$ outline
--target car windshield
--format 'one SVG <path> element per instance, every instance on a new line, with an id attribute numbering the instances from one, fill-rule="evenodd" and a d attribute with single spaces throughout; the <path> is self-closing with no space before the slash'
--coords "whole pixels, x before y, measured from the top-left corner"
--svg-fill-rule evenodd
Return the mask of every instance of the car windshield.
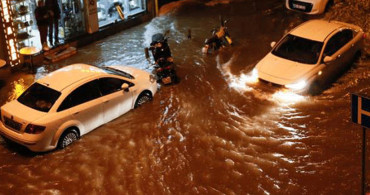
<path id="1" fill-rule="evenodd" d="M 100 68 L 102 69 L 107 72 L 107 73 L 116 75 L 125 77 L 130 79 L 134 79 L 134 77 L 130 74 L 126 72 L 110 67 L 109 67 L 104 66 Z"/>
<path id="2" fill-rule="evenodd" d="M 19 102 L 27 106 L 42 112 L 48 112 L 59 97 L 61 93 L 55 90 L 45 86 L 38 83 L 35 83 L 27 89 L 18 99 Z"/>
<path id="3" fill-rule="evenodd" d="M 286 36 L 285 36 L 283 40 L 276 46 L 272 52 L 274 55 L 290 60 L 302 63 L 309 64 L 314 64 L 318 61 L 323 44 L 322 42 L 315 41 L 299 37 L 290 34 Z"/>

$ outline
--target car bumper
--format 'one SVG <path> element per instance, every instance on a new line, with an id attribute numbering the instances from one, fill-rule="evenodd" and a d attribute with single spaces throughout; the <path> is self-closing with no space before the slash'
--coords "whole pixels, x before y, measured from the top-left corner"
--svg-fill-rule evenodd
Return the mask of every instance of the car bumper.
<path id="1" fill-rule="evenodd" d="M 312 15 L 321 14 L 325 11 L 325 7 L 324 3 L 320 3 L 308 2 L 297 0 L 286 0 L 286 8 L 293 11 L 302 12 L 306 14 Z M 303 8 L 300 8 L 300 6 L 304 6 L 304 10 Z M 297 6 L 298 7 L 293 7 L 293 6 Z"/>
<path id="2" fill-rule="evenodd" d="M 51 140 L 47 138 L 51 136 L 49 136 L 41 134 L 32 135 L 30 134 L 22 133 L 14 131 L 8 128 L 0 121 L 0 135 L 1 135 L 10 140 L 18 144 L 22 145 L 35 152 L 40 152 L 50 150 L 54 148 L 56 147 L 49 144 Z"/>

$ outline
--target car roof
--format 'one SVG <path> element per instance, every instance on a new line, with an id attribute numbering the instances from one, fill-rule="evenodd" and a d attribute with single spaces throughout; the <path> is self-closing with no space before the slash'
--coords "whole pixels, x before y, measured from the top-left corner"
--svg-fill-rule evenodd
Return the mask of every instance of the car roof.
<path id="1" fill-rule="evenodd" d="M 316 41 L 323 42 L 328 36 L 329 35 L 337 29 L 341 28 L 346 26 L 345 23 L 333 21 L 319 20 L 311 20 L 309 21 L 304 23 L 300 25 L 291 31 L 290 34 L 304 38 Z"/>
<path id="2" fill-rule="evenodd" d="M 58 91 L 61 91 L 72 84 L 89 77 L 95 76 L 98 74 L 108 74 L 103 70 L 97 67 L 85 64 L 74 64 L 62 68 L 50 73 L 46 76 L 38 80 L 37 82 L 47 86 Z"/>

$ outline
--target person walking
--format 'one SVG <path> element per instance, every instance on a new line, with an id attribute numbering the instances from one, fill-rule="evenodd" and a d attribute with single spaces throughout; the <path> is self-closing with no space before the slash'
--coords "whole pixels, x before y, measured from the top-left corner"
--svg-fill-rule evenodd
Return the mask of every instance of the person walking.
<path id="1" fill-rule="evenodd" d="M 47 29 L 49 24 L 50 18 L 50 16 L 47 7 L 44 6 L 44 4 L 43 0 L 39 0 L 38 3 L 38 5 L 35 10 L 35 15 L 36 21 L 39 31 L 40 35 L 41 43 L 43 50 L 49 50 L 49 48 L 47 42 Z"/>
<path id="2" fill-rule="evenodd" d="M 59 44 L 59 31 L 58 33 L 59 28 L 59 24 L 60 14 L 61 12 L 59 7 L 58 0 L 46 0 L 45 5 L 48 9 L 51 16 L 50 18 L 49 29 L 49 40 L 50 44 L 55 46 Z M 54 38 L 54 43 L 53 41 L 53 38 Z M 53 37 L 53 33 L 54 35 L 54 37 Z M 54 30 L 54 33 L 53 32 Z"/>

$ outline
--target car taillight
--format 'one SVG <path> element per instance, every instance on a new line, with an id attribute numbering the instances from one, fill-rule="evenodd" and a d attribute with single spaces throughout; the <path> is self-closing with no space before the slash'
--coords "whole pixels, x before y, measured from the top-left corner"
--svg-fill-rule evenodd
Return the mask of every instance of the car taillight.
<path id="1" fill-rule="evenodd" d="M 25 132 L 31 134 L 37 134 L 42 133 L 45 129 L 46 127 L 45 126 L 41 126 L 30 124 L 26 127 L 26 128 Z"/>

